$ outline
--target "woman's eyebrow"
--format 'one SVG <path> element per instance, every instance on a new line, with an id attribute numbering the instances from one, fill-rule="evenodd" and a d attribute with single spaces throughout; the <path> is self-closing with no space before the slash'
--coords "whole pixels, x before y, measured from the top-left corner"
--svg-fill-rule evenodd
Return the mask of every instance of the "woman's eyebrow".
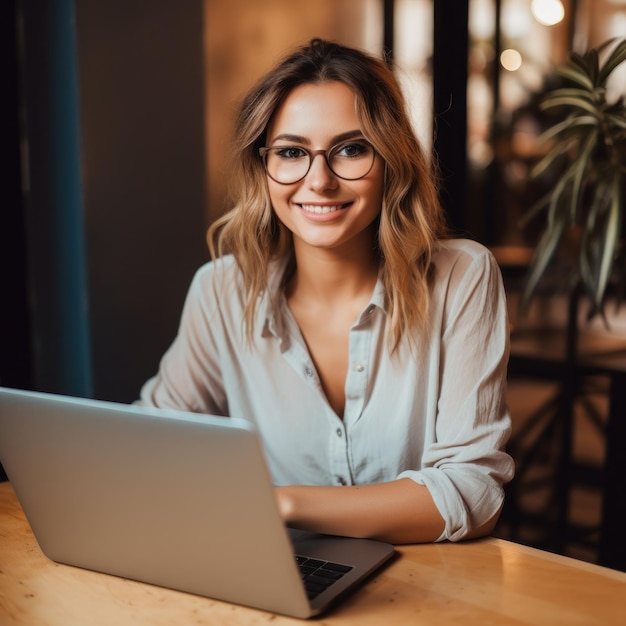
<path id="1" fill-rule="evenodd" d="M 272 139 L 271 144 L 273 144 L 277 141 L 282 141 L 299 144 L 310 145 L 310 141 L 306 138 L 302 136 L 295 135 L 284 133 L 277 136 Z"/>
<path id="2" fill-rule="evenodd" d="M 349 131 L 336 136 L 333 139 L 333 144 L 339 143 L 350 139 L 359 138 L 364 138 L 363 132 L 359 129 L 354 129 L 356 130 Z"/>
<path id="3" fill-rule="evenodd" d="M 273 144 L 278 141 L 283 141 L 303 145 L 311 145 L 311 141 L 306 137 L 287 133 L 283 133 L 273 138 L 271 142 Z M 331 146 L 346 140 L 352 139 L 356 137 L 363 137 L 363 133 L 360 129 L 356 129 L 337 135 L 331 139 Z"/>

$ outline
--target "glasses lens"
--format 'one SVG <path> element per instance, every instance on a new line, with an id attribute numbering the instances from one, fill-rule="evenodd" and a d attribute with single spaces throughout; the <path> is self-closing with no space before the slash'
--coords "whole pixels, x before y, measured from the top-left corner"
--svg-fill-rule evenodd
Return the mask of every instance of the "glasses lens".
<path id="1" fill-rule="evenodd" d="M 330 169 L 339 177 L 350 180 L 354 180 L 365 176 L 371 169 L 374 159 L 374 149 L 367 141 L 352 141 L 346 143 L 340 144 L 334 147 L 329 151 L 328 158 Z"/>
<path id="2" fill-rule="evenodd" d="M 338 177 L 349 180 L 354 180 L 364 177 L 370 170 L 374 162 L 375 152 L 372 146 L 364 140 L 357 140 L 336 145 L 324 154 L 331 171 Z M 297 182 L 306 176 L 310 168 L 312 155 L 305 149 L 297 146 L 281 146 L 263 149 L 265 156 L 265 163 L 267 172 L 272 179 L 283 184 L 289 184 Z"/>
<path id="3" fill-rule="evenodd" d="M 270 177 L 279 183 L 288 184 L 299 181 L 307 174 L 310 162 L 310 154 L 302 148 L 290 146 L 282 147 L 271 148 L 266 152 L 265 157 L 266 168 Z"/>

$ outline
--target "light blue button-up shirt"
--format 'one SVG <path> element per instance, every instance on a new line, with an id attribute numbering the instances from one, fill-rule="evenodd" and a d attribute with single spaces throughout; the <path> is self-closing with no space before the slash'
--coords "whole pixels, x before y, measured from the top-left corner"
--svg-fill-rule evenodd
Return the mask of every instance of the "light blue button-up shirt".
<path id="1" fill-rule="evenodd" d="M 441 539 L 459 539 L 491 518 L 503 504 L 503 484 L 513 476 L 513 461 L 503 450 L 511 427 L 504 399 L 508 346 L 508 321 L 500 271 L 491 254 L 482 245 L 462 239 L 444 242 L 435 256 L 429 339 L 414 352 L 406 340 L 390 355 L 386 332 L 387 317 L 382 283 L 378 281 L 370 301 L 350 330 L 348 374 L 345 383 L 345 411 L 341 419 L 327 402 L 314 364 L 280 287 L 283 268 L 273 267 L 267 292 L 259 303 L 252 341 L 248 342 L 243 321 L 244 302 L 239 271 L 231 256 L 205 265 L 196 274 L 187 297 L 177 337 L 163 358 L 157 375 L 142 387 L 141 404 L 244 418 L 255 425 L 260 434 L 274 484 L 343 485 L 368 484 L 408 477 L 427 487 L 446 523 Z"/>

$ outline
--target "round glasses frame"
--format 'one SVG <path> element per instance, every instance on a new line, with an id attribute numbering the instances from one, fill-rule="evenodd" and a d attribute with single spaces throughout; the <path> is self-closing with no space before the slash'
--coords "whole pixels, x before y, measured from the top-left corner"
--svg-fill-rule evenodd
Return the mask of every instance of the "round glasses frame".
<path id="1" fill-rule="evenodd" d="M 267 175 L 273 180 L 279 184 L 290 185 L 301 181 L 307 176 L 313 163 L 314 159 L 317 155 L 323 155 L 326 165 L 333 175 L 343 180 L 358 180 L 368 175 L 372 169 L 376 156 L 376 152 L 373 146 L 367 141 L 360 139 L 358 143 L 367 145 L 372 150 L 371 163 L 364 173 L 355 177 L 348 177 L 338 174 L 331 165 L 329 155 L 330 155 L 353 142 L 342 142 L 333 146 L 326 150 L 310 150 L 301 146 L 271 146 L 259 148 L 259 153 L 262 158 Z M 269 171 L 267 164 L 267 154 L 273 150 L 285 150 L 291 148 L 296 148 L 307 154 L 309 158 L 308 166 L 303 175 L 293 180 L 285 181 L 276 179 Z"/>

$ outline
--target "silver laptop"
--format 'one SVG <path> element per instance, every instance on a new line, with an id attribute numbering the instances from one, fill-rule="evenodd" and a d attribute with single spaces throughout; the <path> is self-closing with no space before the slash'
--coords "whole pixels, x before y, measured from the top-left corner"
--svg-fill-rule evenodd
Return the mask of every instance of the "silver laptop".
<path id="1" fill-rule="evenodd" d="M 323 612 L 394 555 L 393 546 L 380 542 L 315 534 L 286 529 L 278 513 L 259 438 L 253 428 L 243 420 L 145 408 L 0 388 L 0 459 L 43 552 L 54 561 L 305 619 Z"/>

